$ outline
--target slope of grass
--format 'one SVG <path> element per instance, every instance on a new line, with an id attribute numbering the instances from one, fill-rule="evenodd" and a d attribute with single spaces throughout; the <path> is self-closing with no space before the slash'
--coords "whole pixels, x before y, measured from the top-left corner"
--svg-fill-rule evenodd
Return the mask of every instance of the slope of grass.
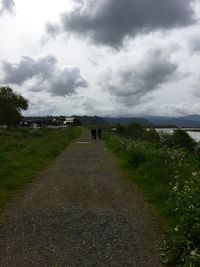
<path id="1" fill-rule="evenodd" d="M 68 129 L 18 129 L 10 131 L 0 129 L 0 207 L 4 206 L 8 199 L 10 199 L 16 190 L 22 188 L 33 179 L 33 177 L 63 150 L 70 142 L 81 134 L 81 128 L 72 128 Z"/>
<path id="2" fill-rule="evenodd" d="M 170 148 L 165 146 L 161 143 L 153 144 L 139 140 L 135 141 L 129 138 L 121 137 L 115 134 L 106 134 L 105 139 L 107 144 L 119 157 L 122 163 L 122 167 L 128 171 L 130 179 L 137 183 L 143 191 L 149 201 L 155 205 L 162 216 L 167 219 L 171 226 L 172 232 L 171 238 L 165 242 L 165 247 L 164 251 L 165 261 L 171 263 L 177 263 L 181 266 L 195 267 L 200 266 L 200 178 L 200 158 L 180 148 Z"/>

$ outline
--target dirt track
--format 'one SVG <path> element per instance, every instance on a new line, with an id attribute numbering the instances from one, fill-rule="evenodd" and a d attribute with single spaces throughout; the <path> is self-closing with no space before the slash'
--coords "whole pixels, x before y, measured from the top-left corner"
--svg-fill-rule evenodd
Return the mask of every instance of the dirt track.
<path id="1" fill-rule="evenodd" d="M 155 215 L 151 212 L 151 208 L 145 201 L 133 184 L 125 180 L 118 167 L 114 155 L 106 149 L 102 142 L 98 140 L 90 140 L 89 132 L 85 131 L 79 140 L 74 141 L 52 164 L 38 176 L 36 180 L 24 193 L 19 195 L 15 202 L 9 205 L 1 217 L 0 240 L 0 266 L 68 266 L 72 267 L 77 266 L 85 267 L 90 266 L 122 266 L 155 267 L 162 266 L 159 256 L 162 237 L 162 229 Z"/>

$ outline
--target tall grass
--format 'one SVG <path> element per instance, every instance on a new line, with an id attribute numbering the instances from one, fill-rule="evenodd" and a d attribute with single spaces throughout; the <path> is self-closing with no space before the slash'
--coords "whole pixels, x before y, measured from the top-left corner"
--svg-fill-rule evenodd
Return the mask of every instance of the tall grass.
<path id="1" fill-rule="evenodd" d="M 128 138 L 118 136 L 115 134 L 107 134 L 104 139 L 111 149 L 122 159 L 123 166 L 129 173 L 130 179 L 137 183 L 144 192 L 147 198 L 155 205 L 162 216 L 166 218 L 171 226 L 172 232 L 171 238 L 165 242 L 164 253 L 164 259 L 166 263 L 177 263 L 181 266 L 188 266 L 195 267 L 200 266 L 200 159 L 193 154 L 182 148 L 170 148 L 161 143 L 154 144 L 141 140 L 135 140 Z"/>
<path id="2" fill-rule="evenodd" d="M 81 132 L 81 128 L 72 128 L 68 129 L 18 129 L 10 131 L 0 129 L 0 207 L 3 207 L 7 201 L 17 189 L 24 187 L 27 183 L 31 181 L 36 174 L 62 151 L 73 139 L 78 137 Z"/>

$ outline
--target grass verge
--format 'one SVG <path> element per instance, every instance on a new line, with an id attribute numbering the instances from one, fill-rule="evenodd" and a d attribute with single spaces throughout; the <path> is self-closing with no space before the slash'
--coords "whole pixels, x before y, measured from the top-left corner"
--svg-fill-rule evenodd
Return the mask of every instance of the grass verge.
<path id="1" fill-rule="evenodd" d="M 48 164 L 74 139 L 79 137 L 81 133 L 81 128 L 62 129 L 17 129 L 9 131 L 0 129 L 0 208 L 3 208 L 5 204 L 13 195 L 17 190 L 23 188 L 27 183 L 32 181 L 33 177 Z"/>
<path id="2" fill-rule="evenodd" d="M 163 255 L 165 263 L 175 263 L 179 266 L 190 267 L 195 267 L 200 266 L 200 177 L 200 159 L 182 149 L 176 149 L 167 147 L 160 143 L 152 144 L 145 141 L 135 141 L 129 138 L 121 137 L 115 134 L 106 134 L 104 138 L 107 145 L 121 158 L 122 166 L 129 173 L 129 177 L 140 186 L 148 200 L 153 203 L 159 212 L 171 225 L 171 238 L 165 242 Z"/>

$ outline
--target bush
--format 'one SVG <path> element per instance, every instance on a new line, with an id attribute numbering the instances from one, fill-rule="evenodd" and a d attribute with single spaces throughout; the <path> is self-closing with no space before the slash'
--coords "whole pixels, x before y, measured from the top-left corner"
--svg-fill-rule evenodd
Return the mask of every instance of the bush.
<path id="1" fill-rule="evenodd" d="M 125 127 L 125 133 L 126 135 L 131 137 L 136 140 L 141 139 L 143 139 L 145 133 L 145 129 L 139 124 L 137 123 L 133 123 Z"/>
<path id="2" fill-rule="evenodd" d="M 151 143 L 158 143 L 160 141 L 160 137 L 157 131 L 153 128 L 150 129 L 145 132 L 145 140 L 146 140 Z"/>
<path id="3" fill-rule="evenodd" d="M 168 147 L 173 147 L 172 140 L 171 139 L 171 135 L 168 133 L 162 132 L 160 135 L 160 140 L 162 144 Z"/>
<path id="4" fill-rule="evenodd" d="M 173 134 L 171 136 L 171 140 L 173 144 L 177 147 L 182 147 L 186 149 L 191 152 L 193 152 L 195 147 L 195 141 L 184 131 L 180 129 L 176 129 L 178 130 L 175 130 Z"/>
<path id="5" fill-rule="evenodd" d="M 116 128 L 116 132 L 120 134 L 124 134 L 125 129 L 126 128 L 120 125 L 122 124 L 117 124 Z"/>

